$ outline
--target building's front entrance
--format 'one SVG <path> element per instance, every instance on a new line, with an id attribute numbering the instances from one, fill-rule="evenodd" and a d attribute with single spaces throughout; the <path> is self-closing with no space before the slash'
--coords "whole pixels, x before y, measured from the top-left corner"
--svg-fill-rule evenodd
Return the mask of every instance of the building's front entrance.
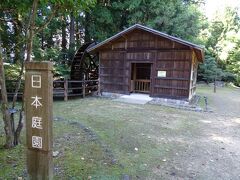
<path id="1" fill-rule="evenodd" d="M 131 63 L 131 88 L 130 92 L 146 93 L 150 93 L 150 86 L 151 68 L 151 64 L 149 63 Z"/>

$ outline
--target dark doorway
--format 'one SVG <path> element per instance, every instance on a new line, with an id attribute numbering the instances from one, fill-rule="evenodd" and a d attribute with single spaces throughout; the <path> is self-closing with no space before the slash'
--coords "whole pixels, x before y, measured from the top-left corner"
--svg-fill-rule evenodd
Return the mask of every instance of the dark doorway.
<path id="1" fill-rule="evenodd" d="M 151 68 L 151 64 L 149 63 L 132 63 L 131 66 L 131 88 L 130 92 L 150 93 L 150 86 Z"/>

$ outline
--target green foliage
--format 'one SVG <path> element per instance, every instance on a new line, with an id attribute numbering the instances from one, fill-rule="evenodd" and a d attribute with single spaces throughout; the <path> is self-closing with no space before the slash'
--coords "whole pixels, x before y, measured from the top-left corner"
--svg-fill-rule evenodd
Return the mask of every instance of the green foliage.
<path id="1" fill-rule="evenodd" d="M 33 50 L 34 54 L 35 58 L 34 56 L 35 61 L 49 61 L 53 62 L 54 66 L 54 70 L 53 71 L 54 77 L 62 78 L 68 76 L 69 76 L 70 72 L 70 68 L 67 63 L 66 65 L 61 58 L 61 49 L 60 49 L 57 47 L 51 47 L 44 49 L 39 48 L 41 47 L 36 48 L 38 45 L 37 40 L 35 40 L 34 47 L 35 47 Z"/>
<path id="2" fill-rule="evenodd" d="M 5 70 L 5 74 L 6 80 L 16 80 L 18 78 L 19 74 L 19 73 L 21 69 L 20 65 L 7 63 L 4 65 Z"/>
<path id="3" fill-rule="evenodd" d="M 226 8 L 224 12 L 219 12 L 213 20 L 209 23 L 209 27 L 202 32 L 202 38 L 205 42 L 205 45 L 208 53 L 205 59 L 205 63 L 199 67 L 199 79 L 205 80 L 209 82 L 213 81 L 215 75 L 217 79 L 220 79 L 229 82 L 235 82 L 236 85 L 239 85 L 239 56 L 238 56 L 240 41 L 240 36 L 239 32 L 240 24 L 240 18 L 238 14 L 237 9 L 231 8 Z"/>
<path id="4" fill-rule="evenodd" d="M 232 48 L 235 46 L 237 39 L 239 39 L 239 34 L 238 34 L 240 26 L 240 19 L 237 12 L 237 9 L 226 8 L 226 9 L 222 15 L 217 15 L 213 21 L 212 21 L 208 30 L 209 32 L 209 37 L 206 43 L 206 45 L 211 53 L 219 59 L 223 61 L 226 61 L 228 55 Z"/>
<path id="5" fill-rule="evenodd" d="M 69 66 L 68 66 L 64 64 L 55 64 L 54 67 L 54 72 L 53 70 L 54 76 L 55 77 L 61 78 L 68 77 L 70 73 L 70 69 Z"/>
<path id="6" fill-rule="evenodd" d="M 39 6 L 41 7 L 45 7 L 49 5 L 49 6 L 51 5 L 57 7 L 59 12 L 62 13 L 69 13 L 74 12 L 76 15 L 79 10 L 86 10 L 88 9 L 95 4 L 96 0 L 49 0 L 40 0 L 40 2 Z"/>
<path id="7" fill-rule="evenodd" d="M 224 71 L 220 68 L 219 67 L 217 63 L 215 58 L 209 54 L 207 55 L 206 55 L 204 63 L 199 65 L 198 76 L 198 80 L 202 80 L 207 82 L 208 83 L 212 82 L 215 80 L 223 80 L 228 82 L 236 80 L 233 74 L 229 72 Z"/>
<path id="8" fill-rule="evenodd" d="M 198 78 L 201 80 L 203 80 L 207 82 L 207 83 L 212 82 L 213 82 L 216 77 L 221 75 L 222 74 L 220 69 L 217 66 L 217 64 L 215 58 L 210 56 L 205 56 L 205 60 L 203 64 L 199 65 Z"/>
<path id="9" fill-rule="evenodd" d="M 229 71 L 235 74 L 236 75 L 236 79 L 235 84 L 238 86 L 240 86 L 240 40 L 237 44 L 237 45 L 230 53 L 227 60 L 227 64 L 226 66 L 228 71 Z"/>
<path id="10" fill-rule="evenodd" d="M 226 71 L 225 71 L 223 75 L 222 80 L 226 82 L 235 82 L 237 79 L 236 75 L 230 72 Z"/>
<path id="11" fill-rule="evenodd" d="M 96 0 L 71 0 L 67 1 L 63 0 L 52 0 L 48 1 L 44 0 L 39 0 L 37 8 L 37 14 L 35 22 L 34 32 L 35 34 L 34 38 L 33 55 L 37 60 L 42 60 L 59 61 L 58 55 L 60 51 L 60 44 L 59 33 L 62 27 L 62 17 L 68 18 L 71 12 L 76 16 L 80 14 L 83 11 L 87 10 L 95 4 Z M 11 1 L 7 1 L 0 4 L 0 16 L 1 20 L 0 27 L 0 34 L 2 41 L 2 45 L 6 59 L 5 57 L 5 62 L 17 63 L 9 58 L 11 53 L 15 54 L 15 57 L 19 59 L 19 54 L 25 54 L 27 38 L 26 33 L 29 28 L 30 13 L 28 12 L 31 10 L 33 2 L 28 0 L 23 0 L 20 4 L 15 0 Z M 50 20 L 49 17 L 54 17 Z M 20 58 L 23 60 L 23 57 Z"/>
<path id="12" fill-rule="evenodd" d="M 38 4 L 38 9 L 34 28 L 36 33 L 33 42 L 33 54 L 34 60 L 40 61 L 45 60 L 53 62 L 56 70 L 54 75 L 65 76 L 69 71 L 69 66 L 77 47 L 85 41 L 101 41 L 134 24 L 139 23 L 145 25 L 174 36 L 197 43 L 204 43 L 208 52 L 205 63 L 199 67 L 199 78 L 211 82 L 215 78 L 230 81 L 236 80 L 235 83 L 239 85 L 239 44 L 237 44 L 240 38 L 239 30 L 240 28 L 240 20 L 237 9 L 231 8 L 226 8 L 225 12 L 220 12 L 209 24 L 207 20 L 201 12 L 199 6 L 203 4 L 205 0 L 125 0 L 121 1 L 117 0 L 103 0 L 99 1 L 93 0 L 71 0 L 67 1 L 63 0 L 40 0 Z M 2 44 L 4 51 L 5 62 L 18 63 L 22 60 L 25 52 L 26 44 L 26 31 L 28 30 L 29 16 L 29 12 L 32 6 L 32 1 L 24 0 L 19 4 L 17 0 L 0 3 L 0 18 L 4 18 L 11 21 L 0 24 L 0 34 L 2 38 Z M 68 39 L 71 32 L 69 27 L 73 15 L 74 19 L 74 36 L 80 38 L 70 46 L 68 41 L 64 46 L 62 40 L 64 30 L 67 37 L 63 39 Z M 48 20 L 51 15 L 54 15 L 49 24 L 40 31 L 38 31 Z M 10 59 L 10 53 L 15 53 L 16 57 Z"/>
<path id="13" fill-rule="evenodd" d="M 88 41 L 92 39 L 96 41 L 101 41 L 113 35 L 120 30 L 121 16 L 122 16 L 121 11 L 118 5 L 119 2 L 112 1 L 111 3 L 107 3 L 104 1 L 99 1 L 94 7 L 90 8 L 90 10 L 85 12 L 85 17 L 81 17 L 80 21 L 81 21 L 87 31 L 85 35 L 85 40 Z"/>
<path id="14" fill-rule="evenodd" d="M 14 64 L 9 64 L 9 63 L 4 65 L 5 71 L 6 83 L 6 87 L 9 92 L 14 92 L 15 87 L 17 79 L 18 79 L 19 75 L 19 73 L 21 69 L 20 65 Z M 23 83 L 20 88 L 21 92 L 23 89 Z"/>
<path id="15" fill-rule="evenodd" d="M 196 39 L 196 37 L 200 31 L 202 24 L 202 20 L 201 14 L 197 9 L 195 5 L 191 4 L 184 4 L 181 0 L 173 1 L 151 1 L 149 0 L 145 1 L 140 1 L 140 3 L 132 4 L 132 0 L 127 2 L 132 5 L 132 8 L 129 8 L 129 14 L 128 21 L 130 24 L 139 23 L 145 24 L 153 28 L 174 36 L 176 36 L 187 40 L 191 40 Z M 181 23 L 186 22 L 188 23 Z"/>
<path id="16" fill-rule="evenodd" d="M 139 23 L 167 33 L 171 35 L 179 37 L 188 40 L 195 41 L 201 29 L 205 24 L 203 17 L 195 4 L 198 2 L 185 3 L 181 0 L 174 1 L 162 0 L 164 1 L 150 0 L 131 0 L 117 1 L 115 0 L 110 3 L 106 3 L 105 1 L 98 2 L 95 7 L 90 9 L 90 21 L 85 22 L 90 26 L 90 36 L 97 41 L 105 39 L 110 36 L 121 30 L 134 24 Z"/>

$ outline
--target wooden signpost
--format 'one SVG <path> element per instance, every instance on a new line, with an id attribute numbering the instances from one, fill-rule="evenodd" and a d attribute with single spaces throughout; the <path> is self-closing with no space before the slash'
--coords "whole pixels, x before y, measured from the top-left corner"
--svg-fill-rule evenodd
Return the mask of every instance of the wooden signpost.
<path id="1" fill-rule="evenodd" d="M 25 64 L 26 71 L 25 78 L 25 106 L 26 124 L 27 146 L 27 166 L 28 174 L 30 179 L 43 180 L 53 179 L 52 147 L 52 124 L 53 116 L 52 112 L 53 96 L 52 92 L 53 86 L 52 69 L 52 63 L 48 62 L 29 62 Z"/>

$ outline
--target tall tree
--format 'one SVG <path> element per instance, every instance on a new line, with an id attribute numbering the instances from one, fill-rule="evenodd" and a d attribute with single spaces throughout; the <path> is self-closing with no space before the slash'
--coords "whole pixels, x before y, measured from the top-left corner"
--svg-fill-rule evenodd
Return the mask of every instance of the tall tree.
<path id="1" fill-rule="evenodd" d="M 70 15 L 70 28 L 69 35 L 70 33 L 69 46 L 69 59 L 72 60 L 74 55 L 75 49 L 75 18 L 73 12 L 71 12 Z"/>
<path id="2" fill-rule="evenodd" d="M 61 46 L 62 50 L 61 51 L 63 60 L 66 60 L 67 58 L 66 54 L 67 52 L 67 36 L 66 32 L 67 24 L 66 19 L 63 15 L 61 18 L 62 22 L 62 28 L 61 26 L 62 30 L 61 28 L 62 34 L 61 33 L 62 37 Z"/>
<path id="3" fill-rule="evenodd" d="M 240 34 L 239 30 L 240 26 L 240 18 L 238 12 L 236 8 L 231 8 L 227 7 L 224 12 L 217 12 L 216 15 L 209 24 L 208 28 L 203 31 L 206 33 L 202 33 L 202 36 L 205 41 L 206 50 L 208 51 L 210 56 L 215 60 L 216 66 L 222 69 L 223 73 L 222 79 L 229 81 L 234 81 L 234 74 L 236 78 L 236 85 L 239 85 L 238 60 L 238 53 L 240 38 Z M 201 76 L 205 73 L 204 77 L 210 77 L 216 73 L 208 70 L 206 71 L 201 71 L 201 66 L 199 75 Z M 207 56 L 206 57 L 205 66 L 211 66 L 211 61 L 208 61 Z M 214 73 L 211 75 L 208 73 L 210 72 Z"/>
<path id="4" fill-rule="evenodd" d="M 218 67 L 218 65 L 214 57 L 208 52 L 206 56 L 205 57 L 205 62 L 202 64 L 200 64 L 198 72 L 198 79 L 201 80 L 205 81 L 207 83 L 214 82 L 216 80 L 222 80 L 224 77 L 224 73 L 222 69 Z"/>
<path id="5" fill-rule="evenodd" d="M 236 44 L 237 39 L 240 26 L 240 19 L 238 15 L 237 9 L 233 9 L 227 7 L 223 13 L 222 12 L 218 12 L 215 17 L 210 24 L 208 31 L 208 38 L 206 43 L 206 47 L 215 55 L 218 60 L 222 60 L 225 61 L 227 57 L 229 52 Z"/>
<path id="6" fill-rule="evenodd" d="M 71 1 L 53 0 L 55 1 L 48 2 L 44 0 L 35 0 L 31 2 L 26 0 L 22 1 L 20 4 L 15 0 L 9 1 L 0 4 L 0 11 L 1 9 L 0 18 L 1 23 L 0 26 L 0 38 L 4 36 L 4 40 L 0 42 L 0 47 L 4 46 L 0 50 L 0 77 L 1 93 L 3 101 L 2 102 L 2 110 L 4 125 L 5 132 L 6 136 L 5 147 L 10 148 L 18 144 L 19 137 L 22 126 L 22 121 L 23 105 L 20 111 L 20 117 L 18 125 L 15 130 L 15 124 L 13 112 L 15 107 L 15 103 L 17 98 L 18 91 L 20 87 L 23 73 L 23 69 L 24 59 L 21 59 L 22 68 L 19 74 L 18 80 L 15 91 L 12 107 L 10 109 L 8 102 L 4 72 L 4 67 L 3 52 L 5 52 L 5 58 L 7 60 L 12 48 L 18 48 L 18 45 L 21 43 L 24 48 L 22 48 L 20 53 L 25 54 L 25 50 L 27 55 L 25 61 L 31 61 L 33 53 L 33 43 L 39 33 L 41 33 L 49 24 L 53 18 L 57 17 L 58 13 L 63 13 L 67 16 L 68 15 L 64 13 L 68 13 L 75 11 L 79 11 L 80 7 L 83 11 L 84 10 L 94 3 L 94 0 L 90 0 L 84 1 L 83 0 Z M 45 17 L 42 13 L 42 18 L 44 21 L 40 25 L 36 23 L 37 12 L 39 12 L 46 7 L 50 10 Z M 16 13 L 22 18 L 17 19 L 23 27 L 21 33 L 17 31 L 17 25 L 15 28 L 15 34 L 11 27 L 16 23 Z M 22 38 L 17 39 L 17 41 L 13 41 L 14 34 L 19 36 L 22 35 Z M 11 38 L 10 42 L 6 34 Z M 18 53 L 17 49 L 14 52 Z M 52 35 L 51 33 L 51 38 L 53 38 Z"/>
<path id="7" fill-rule="evenodd" d="M 35 23 L 35 19 L 37 11 L 38 0 L 34 0 L 33 3 L 32 8 L 30 14 L 30 19 L 29 24 L 30 24 L 28 33 L 27 42 L 27 55 L 26 60 L 27 62 L 31 61 L 31 55 L 32 51 L 33 39 L 34 33 Z"/>
<path id="8" fill-rule="evenodd" d="M 156 1 L 146 0 L 134 1 L 125 1 L 125 6 L 128 6 L 128 22 L 131 24 L 138 23 L 145 24 L 153 28 L 174 36 L 176 36 L 188 40 L 194 41 L 198 35 L 203 25 L 202 22 L 203 17 L 202 16 L 195 4 L 189 3 L 185 3 L 181 0 L 169 1 L 170 0 Z"/>
<path id="9" fill-rule="evenodd" d="M 91 8 L 89 12 L 85 14 L 85 36 L 86 36 L 85 40 L 93 39 L 99 41 L 100 41 L 136 23 L 139 23 L 167 33 L 171 35 L 186 39 L 187 40 L 195 41 L 201 29 L 205 24 L 204 18 L 201 13 L 196 6 L 201 2 L 199 1 L 192 1 L 188 2 L 181 0 L 177 0 L 173 1 L 165 0 L 160 1 L 156 0 L 128 0 L 120 1 L 116 0 L 108 1 L 102 0 L 104 1 L 98 1 L 95 7 Z"/>
<path id="10" fill-rule="evenodd" d="M 228 56 L 227 61 L 226 67 L 228 71 L 233 73 L 234 75 L 235 73 L 235 81 L 236 79 L 235 84 L 238 86 L 240 86 L 240 40 L 239 40 L 236 45 L 230 52 Z"/>
<path id="11" fill-rule="evenodd" d="M 6 148 L 10 148 L 13 147 L 14 138 L 12 130 L 12 126 L 11 119 L 9 111 L 8 102 L 6 86 L 5 80 L 4 67 L 2 56 L 2 50 L 1 43 L 2 45 L 1 38 L 0 36 L 0 77 L 1 91 L 2 105 L 1 109 L 2 111 L 4 124 L 4 128 L 6 136 L 6 141 L 5 146 Z"/>

